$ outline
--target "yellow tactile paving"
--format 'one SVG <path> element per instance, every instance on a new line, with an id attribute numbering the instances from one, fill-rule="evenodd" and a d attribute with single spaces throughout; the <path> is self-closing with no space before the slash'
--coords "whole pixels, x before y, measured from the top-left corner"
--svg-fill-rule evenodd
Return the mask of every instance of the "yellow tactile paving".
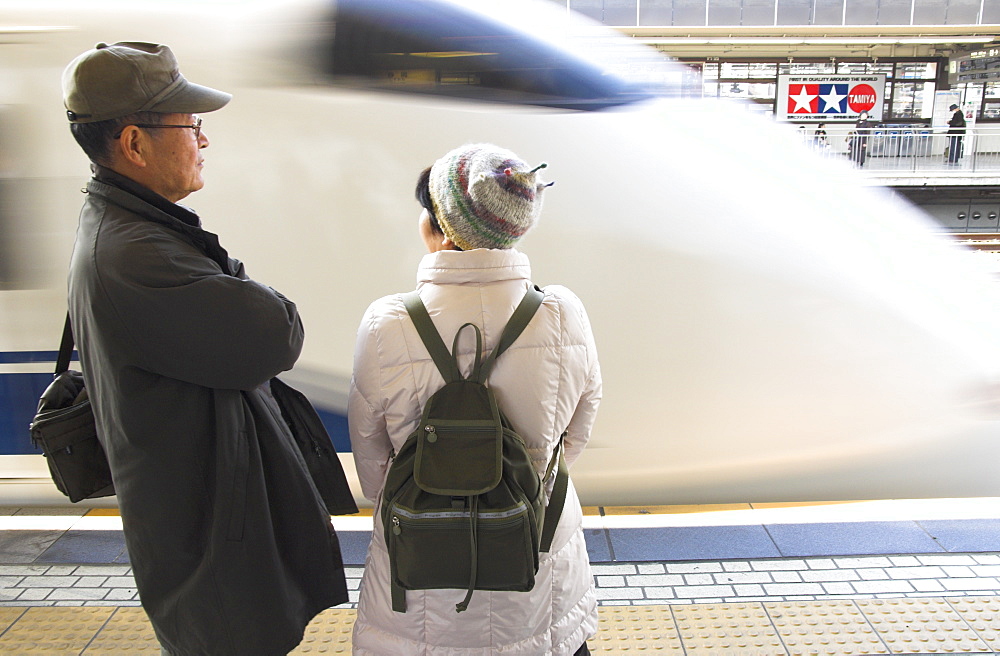
<path id="1" fill-rule="evenodd" d="M 352 649 L 351 634 L 357 611 L 350 609 L 328 609 L 315 617 L 306 629 L 304 637 L 300 645 L 290 654 L 350 654 Z"/>
<path id="2" fill-rule="evenodd" d="M 965 598 L 949 598 L 948 602 L 988 646 L 992 651 L 1000 651 L 1000 598 L 992 597 L 969 597 Z"/>
<path id="3" fill-rule="evenodd" d="M 116 609 L 111 607 L 35 607 L 29 609 L 6 631 L 0 637 L 0 653 L 32 655 L 63 656 L 70 654 L 80 654 L 98 633 Z"/>
<path id="4" fill-rule="evenodd" d="M 658 653 L 691 656 L 807 656 L 881 654 L 986 654 L 1000 651 L 1000 597 L 973 597 L 965 598 L 925 598 L 732 603 L 660 606 L 600 606 L 598 635 L 589 641 L 591 652 L 607 654 Z M 68 656 L 93 656 L 104 654 L 160 653 L 145 613 L 138 607 L 0 607 L 0 654 Z M 330 609 L 317 616 L 307 627 L 303 641 L 292 654 L 349 654 L 356 611 L 349 609 Z"/>
<path id="5" fill-rule="evenodd" d="M 89 510 L 86 514 L 86 516 L 118 516 L 121 514 L 117 508 L 95 508 Z"/>
<path id="6" fill-rule="evenodd" d="M 783 656 L 787 653 L 762 604 L 758 603 L 733 603 L 729 604 L 702 604 L 671 607 L 687 654 L 740 656 L 744 655 L 763 656 Z"/>
<path id="7" fill-rule="evenodd" d="M 24 607 L 0 607 L 0 636 L 27 610 Z"/>
<path id="8" fill-rule="evenodd" d="M 850 600 L 765 602 L 764 607 L 790 654 L 840 655 L 883 654 L 890 653 L 857 606 Z"/>
<path id="9" fill-rule="evenodd" d="M 903 598 L 896 599 L 856 600 L 858 606 L 893 654 L 983 653 L 990 651 L 984 641 L 980 639 L 972 628 L 948 602 L 940 598 Z"/>
<path id="10" fill-rule="evenodd" d="M 113 655 L 140 653 L 160 655 L 160 647 L 144 610 L 137 607 L 120 607 L 114 613 L 83 653 L 84 656 Z"/>
<path id="11" fill-rule="evenodd" d="M 665 606 L 634 606 L 630 607 L 600 607 L 599 613 L 598 635 L 589 641 L 590 650 L 594 653 L 611 654 L 638 652 L 647 652 L 667 654 L 684 654 L 684 649 L 669 607 Z"/>

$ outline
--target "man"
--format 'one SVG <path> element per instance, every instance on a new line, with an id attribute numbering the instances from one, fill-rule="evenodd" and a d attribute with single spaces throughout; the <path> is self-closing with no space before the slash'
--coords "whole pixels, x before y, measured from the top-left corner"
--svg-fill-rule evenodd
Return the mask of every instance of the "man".
<path id="1" fill-rule="evenodd" d="M 957 104 L 953 104 L 948 108 L 954 113 L 948 123 L 949 129 L 948 163 L 951 165 L 957 165 L 963 153 L 963 143 L 966 124 L 966 120 L 963 113 Z"/>
<path id="2" fill-rule="evenodd" d="M 114 478 L 126 541 L 139 594 L 165 653 L 173 656 L 284 655 L 300 642 L 305 626 L 316 613 L 347 600 L 340 550 L 328 514 L 267 385 L 273 376 L 292 367 L 302 347 L 303 330 L 295 305 L 275 291 L 248 278 L 241 263 L 229 257 L 215 235 L 203 229 L 197 213 L 176 203 L 203 186 L 203 149 L 210 145 L 197 114 L 218 110 L 229 102 L 231 95 L 186 81 L 167 46 L 144 43 L 100 44 L 73 60 L 63 74 L 64 100 L 73 135 L 93 163 L 69 273 L 69 307 L 87 386 Z"/>

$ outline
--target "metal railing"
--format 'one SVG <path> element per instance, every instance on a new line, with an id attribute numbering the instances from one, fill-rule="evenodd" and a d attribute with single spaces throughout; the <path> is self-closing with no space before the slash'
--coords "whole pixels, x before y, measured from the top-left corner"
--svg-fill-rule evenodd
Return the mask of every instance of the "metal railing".
<path id="1" fill-rule="evenodd" d="M 979 172 L 1000 171 L 1000 127 L 968 127 L 962 135 L 948 134 L 948 127 L 885 125 L 864 129 L 848 127 L 828 128 L 825 139 L 815 136 L 815 128 L 811 126 L 801 131 L 803 139 L 823 157 L 846 158 L 862 169 L 877 171 L 943 172 L 948 171 Z"/>

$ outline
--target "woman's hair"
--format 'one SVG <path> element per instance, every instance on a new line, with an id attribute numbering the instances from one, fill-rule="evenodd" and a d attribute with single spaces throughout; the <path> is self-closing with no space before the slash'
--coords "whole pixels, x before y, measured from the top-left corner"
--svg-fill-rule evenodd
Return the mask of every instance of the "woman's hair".
<path id="1" fill-rule="evenodd" d="M 435 233 L 443 235 L 444 233 L 441 228 L 435 213 L 430 195 L 429 180 L 430 178 L 431 166 L 423 170 L 419 176 L 415 190 L 415 196 L 419 203 L 428 213 L 430 226 Z"/>

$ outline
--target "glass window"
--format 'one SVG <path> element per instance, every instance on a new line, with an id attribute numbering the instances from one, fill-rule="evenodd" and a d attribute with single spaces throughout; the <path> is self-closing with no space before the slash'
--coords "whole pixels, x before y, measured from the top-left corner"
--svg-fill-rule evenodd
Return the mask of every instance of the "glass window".
<path id="1" fill-rule="evenodd" d="M 811 0 L 778 0 L 777 5 L 777 25 L 808 25 L 812 23 L 812 4 Z"/>
<path id="2" fill-rule="evenodd" d="M 578 12 L 595 20 L 599 21 L 603 21 L 603 4 L 601 0 L 569 0 L 569 5 L 572 10 Z"/>
<path id="3" fill-rule="evenodd" d="M 913 25 L 941 25 L 946 24 L 947 3 L 937 0 L 914 0 L 913 11 Z"/>
<path id="4" fill-rule="evenodd" d="M 711 0 L 708 5 L 708 24 L 715 26 L 733 26 L 741 24 L 741 0 Z"/>
<path id="5" fill-rule="evenodd" d="M 896 78 L 903 79 L 935 79 L 937 66 L 936 62 L 916 62 L 912 63 L 897 63 L 895 73 Z"/>
<path id="6" fill-rule="evenodd" d="M 746 99 L 748 96 L 749 88 L 746 83 L 723 83 L 719 85 L 720 93 L 720 97 Z"/>
<path id="7" fill-rule="evenodd" d="M 1000 82 L 989 82 L 985 84 L 984 96 L 987 101 L 1000 101 Z"/>
<path id="8" fill-rule="evenodd" d="M 982 24 L 996 24 L 1000 23 L 1000 3 L 994 2 L 986 2 L 983 6 Z"/>
<path id="9" fill-rule="evenodd" d="M 775 4 L 776 0 L 742 0 L 742 13 L 740 25 L 770 26 L 775 24 Z"/>
<path id="10" fill-rule="evenodd" d="M 846 0 L 845 24 L 852 25 L 872 25 L 876 24 L 878 9 L 878 0 Z"/>
<path id="11" fill-rule="evenodd" d="M 668 26 L 673 25 L 673 4 L 672 0 L 642 0 L 639 4 L 639 24 L 653 26 Z M 704 12 L 702 12 L 702 21 L 703 17 Z"/>
<path id="12" fill-rule="evenodd" d="M 1000 120 L 1000 82 L 989 82 L 985 84 L 983 109 L 980 118 L 990 120 Z"/>
<path id="13" fill-rule="evenodd" d="M 977 24 L 979 16 L 979 10 L 981 5 L 980 0 L 950 0 L 946 4 L 947 5 L 945 24 L 951 25 L 968 24 Z M 985 10 L 985 5 L 996 4 L 995 0 L 987 0 L 982 5 Z"/>
<path id="14" fill-rule="evenodd" d="M 882 25 L 909 25 L 911 20 L 911 12 L 912 0 L 878 0 L 878 7 L 877 18 L 875 24 Z"/>
<path id="15" fill-rule="evenodd" d="M 775 0 L 708 0 L 708 24 L 717 26 L 730 25 L 774 25 Z"/>
<path id="16" fill-rule="evenodd" d="M 317 55 L 322 72 L 331 76 L 331 81 L 356 87 L 555 107 L 597 109 L 649 97 L 649 86 L 636 76 L 627 81 L 568 51 L 560 49 L 454 5 L 416 0 L 397 0 L 389 4 L 367 0 L 339 0 L 333 25 L 318 31 Z M 633 68 L 648 75 L 654 62 L 645 60 Z M 614 61 L 623 70 L 630 70 L 631 61 Z"/>
<path id="17" fill-rule="evenodd" d="M 724 79 L 743 79 L 774 78 L 776 73 L 776 64 L 772 63 L 740 62 L 722 62 L 720 77 Z"/>
<path id="18" fill-rule="evenodd" d="M 795 62 L 793 63 L 783 63 L 779 65 L 779 74 L 799 75 L 818 74 L 836 74 L 835 65 L 829 62 Z"/>
<path id="19" fill-rule="evenodd" d="M 637 0 L 570 0 L 570 8 L 583 14 L 602 22 L 606 25 L 613 26 L 627 25 L 632 26 L 636 25 L 636 6 Z"/>
<path id="20" fill-rule="evenodd" d="M 689 98 L 700 98 L 705 94 L 702 86 L 703 80 L 703 65 L 696 63 L 689 63 L 682 66 L 682 78 L 681 87 L 682 97 Z"/>
<path id="21" fill-rule="evenodd" d="M 891 79 L 893 75 L 893 64 L 890 62 L 882 63 L 860 62 L 839 62 L 837 66 L 837 74 L 864 75 L 872 75 L 877 74 L 886 75 L 887 79 Z"/>
<path id="22" fill-rule="evenodd" d="M 814 14 L 812 24 L 817 25 L 842 25 L 844 20 L 844 4 L 845 0 L 815 0 L 814 9 Z"/>
<path id="23" fill-rule="evenodd" d="M 894 82 L 892 89 L 891 107 L 886 115 L 894 119 L 932 119 L 935 90 L 936 86 L 934 82 Z"/>
<path id="24" fill-rule="evenodd" d="M 673 0 L 672 5 L 672 25 L 683 26 L 702 26 L 706 25 L 706 0 Z M 643 0 L 640 5 L 644 5 L 647 0 Z"/>

